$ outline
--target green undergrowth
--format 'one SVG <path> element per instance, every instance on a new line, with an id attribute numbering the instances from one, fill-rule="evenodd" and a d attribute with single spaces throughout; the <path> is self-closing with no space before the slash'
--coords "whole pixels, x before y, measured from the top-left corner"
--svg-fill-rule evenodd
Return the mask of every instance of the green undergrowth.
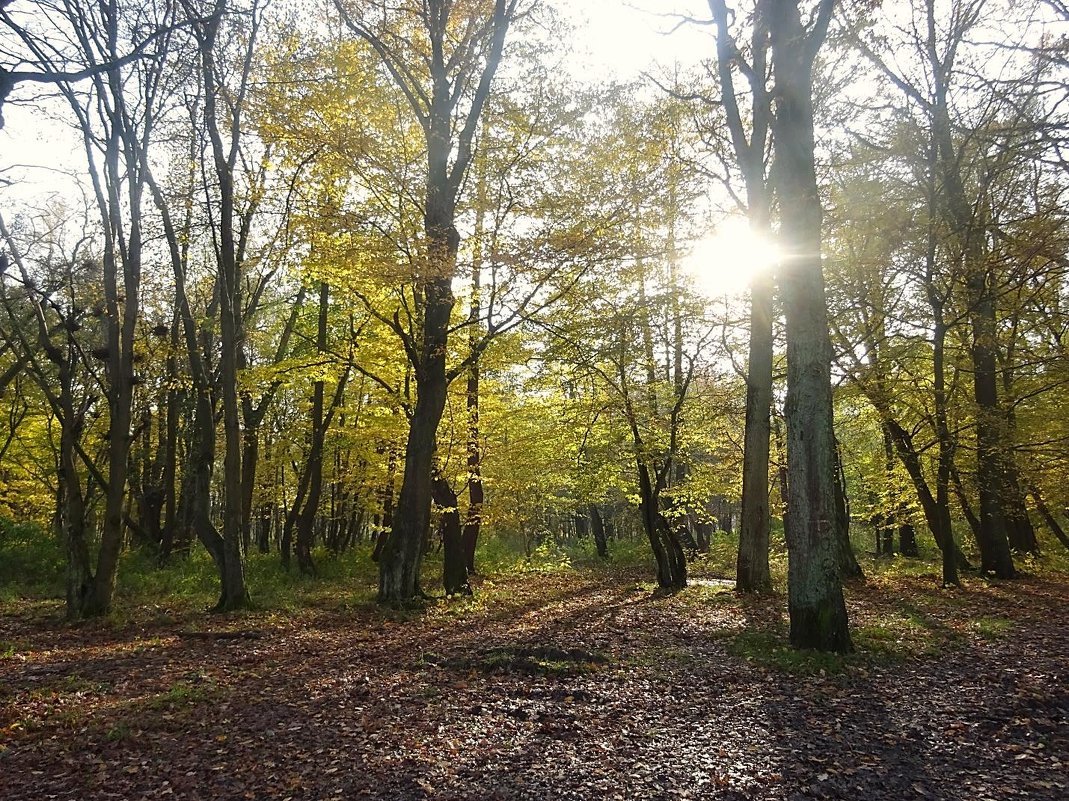
<path id="1" fill-rule="evenodd" d="M 64 591 L 64 579 L 66 567 L 64 551 L 57 538 L 37 525 L 30 523 L 17 523 L 0 517 L 0 603 L 7 603 L 21 597 L 43 598 L 61 596 Z"/>
<path id="2" fill-rule="evenodd" d="M 676 608 L 730 607 L 737 549 L 737 535 L 717 531 L 707 552 L 689 555 L 690 588 L 668 596 L 656 592 L 655 567 L 645 538 L 609 541 L 609 559 L 598 557 L 591 537 L 577 542 L 561 542 L 548 535 L 536 546 L 514 537 L 485 535 L 480 542 L 473 596 L 441 597 L 441 551 L 433 548 L 423 562 L 422 587 L 430 598 L 411 609 L 377 611 L 388 619 L 404 620 L 428 615 L 432 621 L 500 617 L 517 608 L 549 603 L 576 583 L 613 579 L 613 575 Z M 314 554 L 317 576 L 301 576 L 294 563 L 289 571 L 282 568 L 278 554 L 250 553 L 247 562 L 247 579 L 254 613 L 290 616 L 305 610 L 343 611 L 375 608 L 379 568 L 370 560 L 370 543 L 337 555 L 320 548 Z M 217 599 L 218 579 L 214 564 L 203 549 L 195 545 L 190 555 L 175 558 L 160 568 L 154 552 L 130 549 L 121 558 L 113 623 L 188 621 L 213 605 Z M 0 520 L 0 605 L 7 614 L 61 616 L 65 562 L 54 537 L 37 527 Z M 920 607 L 937 607 L 948 612 L 962 612 L 977 592 L 1000 585 L 965 573 L 963 590 L 940 588 L 938 552 L 921 536 L 922 558 L 876 557 L 862 549 L 871 545 L 869 532 L 858 530 L 854 540 L 867 580 L 847 591 L 878 596 L 908 595 Z M 927 652 L 956 636 L 999 637 L 1009 628 L 993 618 L 962 632 L 937 631 L 938 623 L 909 622 L 908 615 L 901 620 L 871 619 L 853 620 L 859 651 L 885 658 Z M 1046 545 L 1041 556 L 1017 559 L 1025 575 L 1068 575 L 1069 561 L 1062 548 Z M 772 532 L 770 563 L 774 591 L 782 597 L 786 587 L 787 562 L 781 527 Z M 0 642 L 0 660 L 13 648 Z M 737 613 L 748 619 L 751 614 L 742 606 Z"/>
<path id="3" fill-rule="evenodd" d="M 361 548 L 337 556 L 321 549 L 314 553 L 316 576 L 303 576 L 293 564 L 289 570 L 284 569 L 277 554 L 249 554 L 246 565 L 246 578 L 253 610 L 289 612 L 305 608 L 341 609 L 372 602 L 377 584 L 377 569 L 366 550 Z M 130 552 L 125 555 L 120 570 L 117 607 L 147 607 L 180 612 L 210 608 L 217 599 L 219 581 L 214 563 L 205 552 L 196 548 L 190 556 L 178 557 L 161 567 L 150 552 Z"/>

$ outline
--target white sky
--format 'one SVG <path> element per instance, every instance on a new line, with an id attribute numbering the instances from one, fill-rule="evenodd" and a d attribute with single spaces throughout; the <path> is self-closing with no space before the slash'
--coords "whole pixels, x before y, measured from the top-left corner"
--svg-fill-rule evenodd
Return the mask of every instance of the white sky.
<path id="1" fill-rule="evenodd" d="M 708 4 L 702 0 L 679 0 L 675 3 L 652 0 L 578 0 L 561 4 L 567 8 L 566 14 L 575 20 L 580 33 L 577 49 L 589 51 L 591 66 L 612 76 L 623 79 L 637 77 L 655 65 L 670 66 L 675 62 L 688 66 L 712 56 L 714 46 L 711 27 L 686 24 L 676 28 L 681 13 L 693 18 L 709 18 Z"/>
<path id="2" fill-rule="evenodd" d="M 551 0 L 576 29 L 574 68 L 578 76 L 593 80 L 629 80 L 679 64 L 684 70 L 713 55 L 714 47 L 712 27 L 679 23 L 682 15 L 705 20 L 710 15 L 705 0 L 574 0 Z M 81 195 L 74 175 L 84 171 L 84 157 L 80 140 L 68 126 L 36 107 L 7 104 L 4 109 L 5 125 L 0 131 L 0 178 L 14 183 L 0 186 L 0 211 L 9 218 L 29 204 L 36 205 L 57 194 L 77 204 Z M 58 101 L 49 105 L 60 116 L 64 110 Z M 28 95 L 25 89 L 14 93 L 16 97 Z M 695 248 L 694 257 L 704 261 Z M 723 287 L 732 291 L 742 287 Z"/>
<path id="3" fill-rule="evenodd" d="M 707 4 L 702 0 L 680 0 L 676 3 L 665 3 L 654 0 L 572 0 L 557 0 L 562 13 L 577 25 L 577 73 L 626 80 L 661 66 L 671 66 L 675 61 L 686 67 L 712 55 L 711 28 L 685 25 L 668 35 L 667 31 L 675 26 L 678 19 L 667 15 L 674 9 L 695 17 L 708 17 Z M 4 110 L 6 125 L 0 132 L 0 170 L 19 164 L 42 165 L 55 169 L 75 169 L 83 163 L 77 139 L 60 123 L 27 106 L 7 104 Z M 30 185 L 24 187 L 25 192 L 48 191 L 58 183 L 55 172 L 18 170 L 19 178 Z M 24 88 L 15 92 L 16 97 L 27 95 Z"/>

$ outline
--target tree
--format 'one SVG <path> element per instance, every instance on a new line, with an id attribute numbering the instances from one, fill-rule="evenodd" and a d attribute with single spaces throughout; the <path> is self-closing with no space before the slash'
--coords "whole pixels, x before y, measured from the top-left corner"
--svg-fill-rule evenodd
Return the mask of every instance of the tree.
<path id="1" fill-rule="evenodd" d="M 380 23 L 373 11 L 356 11 L 341 1 L 336 4 L 348 28 L 372 46 L 406 98 L 425 135 L 427 159 L 424 217 L 425 253 L 415 288 L 423 311 L 418 339 L 402 336 L 415 373 L 416 401 L 411 417 L 402 484 L 392 528 L 380 557 L 380 602 L 404 605 L 418 596 L 424 534 L 429 524 L 435 439 L 445 402 L 449 380 L 446 363 L 451 314 L 454 306 L 452 287 L 460 241 L 455 219 L 458 198 L 472 158 L 473 140 L 501 58 L 507 33 L 517 14 L 518 0 L 499 0 L 462 9 L 444 0 L 431 0 L 421 6 L 401 4 Z M 414 37 L 406 47 L 406 36 Z"/>
<path id="2" fill-rule="evenodd" d="M 98 310 L 102 337 L 96 352 L 105 367 L 102 385 L 108 408 L 109 424 L 105 502 L 96 572 L 81 570 L 83 586 L 68 593 L 68 614 L 73 617 L 102 615 L 110 611 L 124 533 L 128 467 L 132 440 L 131 420 L 135 383 L 135 340 L 140 310 L 140 292 L 145 243 L 142 208 L 146 187 L 145 156 L 169 98 L 170 76 L 166 59 L 174 26 L 174 4 L 163 2 L 134 7 L 112 0 L 87 7 L 75 0 L 64 0 L 48 23 L 56 29 L 51 31 L 23 26 L 4 9 L 0 20 L 17 38 L 39 71 L 21 77 L 54 86 L 65 100 L 83 141 L 90 184 L 103 242 L 100 254 L 100 276 L 103 293 Z M 13 84 L 13 73 L 0 73 L 0 103 Z M 89 81 L 90 91 L 84 94 L 74 85 L 81 80 Z M 62 39 L 71 44 L 66 48 L 53 46 L 51 39 Z M 71 69 L 71 63 L 85 64 L 83 69 Z"/>
<path id="3" fill-rule="evenodd" d="M 821 234 L 822 211 L 815 175 L 812 81 L 814 61 L 827 32 L 835 0 L 821 0 L 807 31 L 802 24 L 798 0 L 774 0 L 770 7 L 769 27 L 772 47 L 777 105 L 773 125 L 776 184 L 780 213 L 780 238 L 783 260 L 779 276 L 786 321 L 787 351 L 787 424 L 788 498 L 785 524 L 789 556 L 788 599 L 791 644 L 797 647 L 843 652 L 852 650 L 839 572 L 835 476 L 835 456 L 830 375 L 831 351 L 822 267 Z"/>
<path id="4" fill-rule="evenodd" d="M 724 0 L 708 0 L 717 30 L 717 76 L 725 118 L 736 161 L 745 185 L 745 205 L 751 229 L 758 239 L 771 237 L 771 201 L 767 175 L 769 139 L 772 111 L 767 81 L 769 47 L 768 4 L 765 0 L 754 2 L 748 61 L 731 30 L 735 15 L 730 13 Z M 768 559 L 770 521 L 768 467 L 770 452 L 770 415 L 773 379 L 773 281 L 770 271 L 758 270 L 750 286 L 749 349 L 746 372 L 746 412 L 742 493 L 742 507 L 736 577 L 737 589 L 744 592 L 766 592 L 772 590 Z M 736 70 L 745 77 L 749 87 L 749 118 L 744 121 L 737 96 L 734 77 Z"/>

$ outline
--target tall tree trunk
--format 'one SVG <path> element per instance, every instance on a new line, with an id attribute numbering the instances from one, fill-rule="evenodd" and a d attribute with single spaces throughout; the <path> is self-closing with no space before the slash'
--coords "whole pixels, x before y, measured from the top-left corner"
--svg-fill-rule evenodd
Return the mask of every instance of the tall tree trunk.
<path id="1" fill-rule="evenodd" d="M 944 580 L 950 583 L 958 583 L 947 575 L 956 579 L 958 567 L 968 568 L 968 562 L 954 541 L 948 505 L 939 504 L 933 495 L 924 476 L 919 454 L 915 447 L 911 436 L 900 424 L 892 420 L 885 420 L 885 424 L 892 437 L 900 459 L 914 486 L 927 523 L 940 550 L 945 554 L 950 554 L 955 566 L 948 574 L 944 566 Z"/>
<path id="2" fill-rule="evenodd" d="M 78 620 L 88 615 L 87 607 L 92 598 L 94 578 L 86 528 L 86 512 L 80 474 L 77 467 L 77 432 L 79 424 L 72 391 L 69 368 L 61 364 L 59 372 L 60 447 L 59 454 L 60 464 L 57 518 L 67 554 L 66 595 L 66 612 L 68 619 Z M 65 365 L 73 364 L 74 355 L 72 347 L 68 346 Z"/>
<path id="3" fill-rule="evenodd" d="M 296 552 L 300 571 L 307 575 L 315 575 L 316 571 L 311 553 L 319 504 L 322 493 L 323 474 L 322 465 L 326 433 L 334 413 L 342 401 L 348 369 L 339 382 L 328 412 L 324 410 L 324 397 L 325 385 L 323 380 L 316 381 L 314 385 L 311 415 L 311 446 L 305 470 L 308 475 L 307 490 L 302 511 L 297 519 Z M 328 351 L 327 328 L 329 305 L 329 285 L 322 281 L 320 289 L 317 340 L 317 348 L 321 356 Z"/>
<path id="4" fill-rule="evenodd" d="M 475 557 L 482 521 L 482 512 L 485 501 L 485 494 L 481 472 L 481 452 L 479 414 L 479 395 L 480 369 L 477 359 L 470 367 L 466 391 L 469 424 L 468 445 L 468 484 L 469 504 L 462 535 L 464 559 L 467 573 L 475 574 Z"/>
<path id="5" fill-rule="evenodd" d="M 750 336 L 746 384 L 742 501 L 736 576 L 736 589 L 745 592 L 770 592 L 772 587 L 768 560 L 770 527 L 769 489 L 770 433 L 770 412 L 772 395 L 773 329 L 773 291 L 771 275 L 757 275 L 751 283 Z"/>
<path id="6" fill-rule="evenodd" d="M 770 525 L 769 492 L 770 422 L 773 375 L 773 308 L 774 286 L 770 270 L 757 270 L 750 284 L 750 331 L 746 383 L 742 502 L 735 586 L 741 592 L 767 592 L 772 590 L 768 559 Z M 758 239 L 771 238 L 770 209 L 766 173 L 766 148 L 771 118 L 770 96 L 765 85 L 768 53 L 767 2 L 762 0 L 755 5 L 753 20 L 751 63 L 746 65 L 752 94 L 750 126 L 744 125 L 736 96 L 732 68 L 740 64 L 741 53 L 729 28 L 736 19 L 723 0 L 708 0 L 717 30 L 717 71 L 720 91 L 734 151 L 746 184 L 748 217 L 751 230 Z"/>
<path id="7" fill-rule="evenodd" d="M 933 138 L 942 180 L 941 206 L 945 211 L 964 271 L 972 338 L 970 351 L 973 371 L 976 418 L 977 486 L 980 507 L 978 537 L 981 554 L 981 571 L 1002 578 L 1014 578 L 1016 573 L 1008 543 L 1004 515 L 999 495 L 1002 442 L 1002 413 L 998 404 L 997 369 L 998 327 L 991 271 L 986 259 L 983 224 L 974 218 L 974 209 L 965 192 L 958 151 L 954 144 L 947 85 L 953 66 L 953 47 L 941 61 L 936 50 L 938 24 L 934 0 L 928 0 L 926 5 L 929 49 L 933 96 L 930 111 Z"/>
<path id="8" fill-rule="evenodd" d="M 432 478 L 436 433 L 444 410 L 448 385 L 452 377 L 446 365 L 450 317 L 454 303 L 452 288 L 460 239 L 455 223 L 457 201 L 473 158 L 473 142 L 503 51 L 506 35 L 517 12 L 517 0 L 493 0 L 493 4 L 466 4 L 429 0 L 418 17 L 430 46 L 412 57 L 404 37 L 380 36 L 363 15 L 343 12 L 344 24 L 374 47 L 407 99 L 424 133 L 427 158 L 424 215 L 424 258 L 412 289 L 422 303 L 416 333 L 394 323 L 415 373 L 417 395 L 410 422 L 403 477 L 394 522 L 379 558 L 379 602 L 396 605 L 410 603 L 419 593 L 419 574 L 430 517 Z"/>
<path id="9" fill-rule="evenodd" d="M 884 451 L 884 477 L 886 488 L 885 497 L 876 502 L 882 506 L 876 517 L 875 525 L 876 531 L 876 555 L 889 556 L 894 556 L 894 528 L 901 512 L 894 474 L 895 456 L 894 446 L 890 432 L 885 424 L 881 424 L 881 428 Z"/>
<path id="10" fill-rule="evenodd" d="M 395 452 L 391 446 L 388 450 L 386 480 L 381 490 L 382 512 L 371 558 L 373 562 L 378 562 L 392 526 L 394 509 L 394 487 L 397 461 Z"/>
<path id="11" fill-rule="evenodd" d="M 416 370 L 417 400 L 412 414 L 405 456 L 405 469 L 392 528 L 380 553 L 379 566 L 379 602 L 401 606 L 415 600 L 420 593 L 419 575 L 430 518 L 431 479 L 437 431 L 445 405 L 448 382 L 446 372 L 446 352 L 450 313 L 454 302 L 449 278 L 431 280 L 425 285 L 423 339 L 420 362 Z M 446 213 L 428 203 L 427 233 L 432 271 L 452 275 L 459 240 L 452 223 L 452 207 Z M 447 227 L 436 220 L 443 217 L 448 219 Z"/>
<path id="12" fill-rule="evenodd" d="M 849 580 L 864 579 L 864 573 L 855 556 L 850 538 L 850 508 L 845 475 L 838 441 L 835 440 L 835 483 L 836 487 L 835 498 L 837 533 L 839 544 L 839 567 L 842 578 Z"/>
<path id="13" fill-rule="evenodd" d="M 177 319 L 173 319 L 169 333 L 170 339 L 171 351 L 167 359 L 167 371 L 169 386 L 166 394 L 165 429 L 165 460 L 161 479 L 164 495 L 159 562 L 162 566 L 169 560 L 174 549 L 178 510 L 177 503 L 177 481 L 179 416 L 182 393 L 177 388 L 177 361 L 174 355 L 179 346 Z"/>
<path id="14" fill-rule="evenodd" d="M 1011 548 L 1019 553 L 1036 554 L 1039 550 L 1035 529 L 1029 516 L 1019 468 L 1017 464 L 1016 454 L 1012 446 L 1016 439 L 1017 427 L 1013 398 L 1013 370 L 1008 366 L 1002 370 L 1004 394 L 1005 414 L 1003 433 L 1003 447 L 1001 451 L 1001 482 L 999 490 L 1003 505 L 1008 537 Z M 1012 357 L 1008 352 L 1006 361 L 1011 361 Z"/>
<path id="15" fill-rule="evenodd" d="M 242 272 L 241 256 L 236 238 L 236 200 L 234 175 L 237 163 L 240 128 L 240 107 L 231 103 L 225 116 L 217 110 L 217 97 L 222 93 L 216 66 L 215 44 L 227 5 L 226 0 L 216 0 L 215 11 L 211 17 L 193 24 L 198 36 L 201 74 L 204 88 L 204 121 L 210 143 L 218 194 L 217 250 L 216 255 L 220 305 L 220 391 L 222 402 L 224 443 L 222 536 L 225 559 L 223 592 L 215 611 L 230 611 L 246 607 L 250 601 L 244 571 L 242 477 L 242 427 L 238 386 L 241 357 L 238 350 L 244 347 Z M 225 144 L 219 125 L 224 118 L 228 126 L 229 144 Z M 255 34 L 255 21 L 245 58 L 251 60 L 251 49 Z"/>
<path id="16" fill-rule="evenodd" d="M 812 31 L 807 35 L 802 25 L 797 0 L 774 0 L 771 5 L 770 28 L 778 106 L 773 125 L 784 258 L 780 282 L 786 319 L 788 376 L 786 409 L 789 496 L 786 521 L 788 552 L 788 602 L 791 642 L 794 647 L 846 652 L 852 648 L 838 565 L 840 553 L 835 502 L 834 442 L 830 371 L 831 351 L 821 258 L 822 209 L 816 185 L 812 93 L 813 60 L 825 34 L 833 3 L 822 0 Z"/>
<path id="17" fill-rule="evenodd" d="M 311 446 L 306 468 L 309 475 L 307 496 L 297 522 L 296 551 L 299 570 L 305 575 L 315 575 L 316 571 L 311 552 L 314 536 L 314 526 L 322 490 L 322 455 L 325 436 L 324 415 L 324 401 L 325 383 L 321 378 L 314 383 L 311 413 Z M 320 285 L 317 337 L 317 350 L 321 358 L 327 349 L 327 320 L 329 305 L 329 285 L 324 281 Z"/>
<path id="18" fill-rule="evenodd" d="M 482 268 L 486 250 L 487 186 L 488 159 L 484 156 L 478 158 L 476 164 L 475 221 L 472 240 L 471 291 L 468 325 L 468 345 L 471 364 L 468 370 L 466 392 L 466 407 L 468 423 L 467 467 L 468 509 L 463 528 L 462 541 L 465 565 L 468 574 L 475 575 L 475 558 L 482 522 L 482 512 L 485 501 L 485 492 L 481 474 L 480 403 L 480 384 L 481 374 L 478 345 L 483 329 L 481 321 L 482 309 Z M 487 140 L 490 134 L 488 122 L 484 119 L 482 126 L 482 137 Z"/>

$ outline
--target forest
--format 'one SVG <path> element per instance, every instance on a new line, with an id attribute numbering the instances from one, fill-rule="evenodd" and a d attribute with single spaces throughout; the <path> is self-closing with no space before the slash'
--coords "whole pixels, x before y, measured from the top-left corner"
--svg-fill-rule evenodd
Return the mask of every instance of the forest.
<path id="1" fill-rule="evenodd" d="M 508 0 L 0 0 L 0 787 L 6 798 L 857 798 L 1065 798 L 1067 789 L 1069 538 L 1069 7 L 1061 0 L 696 0 L 665 4 Z"/>

